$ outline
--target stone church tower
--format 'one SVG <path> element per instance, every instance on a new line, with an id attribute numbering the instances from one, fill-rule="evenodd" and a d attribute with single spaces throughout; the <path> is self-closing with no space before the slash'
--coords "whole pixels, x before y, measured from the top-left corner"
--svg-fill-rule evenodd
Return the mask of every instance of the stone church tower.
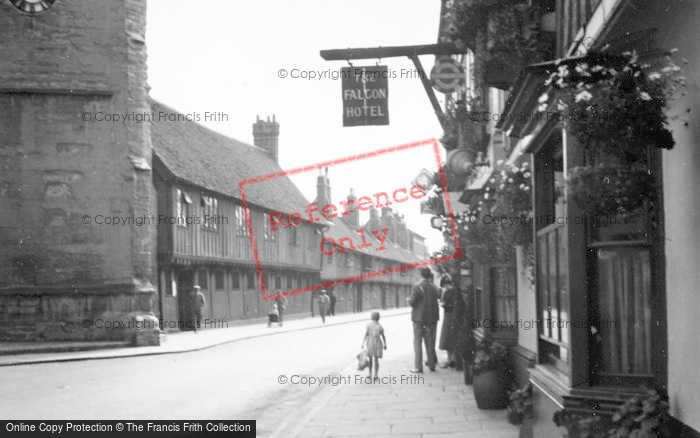
<path id="1" fill-rule="evenodd" d="M 0 341 L 132 339 L 134 331 L 104 329 L 105 321 L 141 319 L 157 307 L 154 287 L 155 247 L 155 197 L 152 183 L 150 125 L 134 121 L 111 123 L 111 115 L 143 114 L 151 111 L 147 104 L 145 25 L 146 0 L 95 1 L 89 0 L 2 0 L 0 10 Z M 128 222 L 111 225 L 113 216 Z"/>

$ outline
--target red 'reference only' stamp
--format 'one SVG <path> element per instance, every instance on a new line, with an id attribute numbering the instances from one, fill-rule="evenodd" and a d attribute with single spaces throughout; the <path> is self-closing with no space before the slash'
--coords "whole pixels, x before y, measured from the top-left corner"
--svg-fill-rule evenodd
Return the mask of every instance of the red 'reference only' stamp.
<path id="1" fill-rule="evenodd" d="M 386 155 L 423 147 L 432 147 L 443 193 L 447 192 L 446 181 L 440 157 L 438 142 L 435 138 L 354 155 L 240 181 L 239 188 L 258 278 L 263 299 L 267 301 L 275 299 L 283 295 L 288 296 L 328 288 L 336 285 L 369 279 L 396 272 L 410 270 L 460 258 L 462 253 L 450 200 L 447 195 L 444 200 L 446 212 L 453 232 L 455 249 L 455 254 L 429 259 L 341 279 L 335 279 L 270 295 L 265 280 L 254 229 L 251 222 L 246 195 L 246 186 L 286 176 L 309 172 L 314 170 Z M 269 222 L 270 232 L 296 227 L 304 223 L 311 223 L 342 217 L 352 213 L 356 210 L 365 211 L 411 200 L 419 200 L 427 196 L 425 188 L 419 185 L 409 185 L 390 191 L 361 196 L 355 202 L 351 199 L 320 205 L 316 202 L 310 202 L 306 210 L 299 212 L 273 212 L 265 214 L 265 220 Z M 369 231 L 361 227 L 353 231 L 358 235 L 335 238 L 325 236 L 321 239 L 318 251 L 327 256 L 332 254 L 372 247 L 376 252 L 386 250 L 388 228 Z"/>

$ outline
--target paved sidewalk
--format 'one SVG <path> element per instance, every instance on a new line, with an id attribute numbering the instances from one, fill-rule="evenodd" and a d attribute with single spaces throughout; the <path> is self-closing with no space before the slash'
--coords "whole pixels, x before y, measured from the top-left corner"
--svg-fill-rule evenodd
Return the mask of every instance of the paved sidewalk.
<path id="1" fill-rule="evenodd" d="M 324 326 L 319 316 L 314 318 L 288 319 L 281 328 L 275 324 L 268 328 L 267 323 L 258 321 L 249 325 L 238 325 L 227 328 L 201 330 L 196 334 L 192 332 L 170 333 L 161 336 L 161 345 L 149 347 L 132 347 L 117 343 L 66 342 L 62 343 L 0 343 L 0 366 L 20 365 L 38 363 L 102 359 L 187 352 L 200 350 L 235 341 L 286 332 L 312 329 Z M 327 317 L 325 325 L 339 325 L 369 319 L 369 311 L 364 313 L 350 313 Z M 382 310 L 383 317 L 404 315 L 410 312 L 409 308 Z"/>
<path id="2" fill-rule="evenodd" d="M 491 411 L 479 410 L 476 406 L 471 387 L 465 385 L 462 372 L 437 368 L 437 372 L 431 372 L 425 366 L 426 374 L 410 374 L 408 370 L 413 360 L 412 346 L 398 346 L 395 352 L 392 345 L 380 362 L 379 376 L 384 378 L 384 383 L 366 384 L 359 378 L 366 376 L 366 371 L 358 372 L 354 363 L 340 373 L 338 377 L 347 377 L 345 381 L 336 386 L 326 386 L 300 413 L 300 420 L 295 424 L 285 424 L 271 436 L 276 437 L 333 437 L 450 438 L 518 438 L 520 428 L 507 423 L 505 410 Z"/>

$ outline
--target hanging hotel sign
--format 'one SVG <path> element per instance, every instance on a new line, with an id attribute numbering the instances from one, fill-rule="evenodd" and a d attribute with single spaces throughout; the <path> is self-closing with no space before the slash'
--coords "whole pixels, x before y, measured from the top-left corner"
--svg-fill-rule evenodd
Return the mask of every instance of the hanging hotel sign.
<path id="1" fill-rule="evenodd" d="M 388 66 L 372 66 L 358 67 L 352 66 L 342 68 L 343 126 L 389 125 L 388 107 Z"/>
<path id="2" fill-rule="evenodd" d="M 428 193 L 431 188 L 435 185 L 433 181 L 434 181 L 434 175 L 430 172 L 424 168 L 423 168 L 413 180 L 412 182 L 411 182 L 413 186 L 418 186 L 420 190 L 424 193 Z"/>

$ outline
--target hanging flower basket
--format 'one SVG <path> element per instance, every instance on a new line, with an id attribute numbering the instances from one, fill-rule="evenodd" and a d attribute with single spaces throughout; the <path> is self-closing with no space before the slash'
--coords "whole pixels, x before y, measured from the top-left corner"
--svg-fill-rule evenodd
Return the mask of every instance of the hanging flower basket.
<path id="1" fill-rule="evenodd" d="M 567 188 L 577 206 L 587 215 L 594 216 L 625 215 L 638 209 L 646 203 L 652 204 L 656 186 L 654 178 L 644 166 L 627 166 L 612 164 L 601 164 L 588 167 L 579 167 L 572 169 L 567 181 Z"/>
<path id="2" fill-rule="evenodd" d="M 489 139 L 487 131 L 487 123 L 483 116 L 483 112 L 476 110 L 464 100 L 459 100 L 451 103 L 447 109 L 445 116 L 447 124 L 442 137 L 440 141 L 446 150 L 451 150 L 461 147 L 469 150 L 475 155 L 485 150 Z"/>
<path id="3" fill-rule="evenodd" d="M 533 242 L 532 214 L 531 174 L 528 162 L 523 162 L 520 166 L 506 165 L 489 179 L 486 189 L 486 194 L 494 199 L 494 207 L 491 213 L 493 225 L 495 226 L 497 249 L 500 259 L 507 260 L 513 256 L 515 247 L 519 245 L 527 245 Z"/>
<path id="4" fill-rule="evenodd" d="M 670 118 L 667 114 L 669 105 L 685 82 L 678 67 L 669 61 L 669 65 L 657 72 L 647 74 L 635 55 L 612 56 L 602 53 L 592 53 L 584 58 L 560 61 L 556 71 L 552 72 L 545 84 L 551 89 L 540 97 L 540 111 L 558 110 L 570 133 L 581 147 L 586 165 L 572 170 L 568 178 L 567 186 L 571 196 L 584 213 L 591 215 L 626 215 L 646 204 L 653 205 L 653 195 L 656 190 L 655 179 L 647 168 L 648 151 L 654 148 L 671 149 L 675 143 L 672 134 L 666 127 Z"/>
<path id="5" fill-rule="evenodd" d="M 443 18 L 447 29 L 447 38 L 459 47 L 468 47 L 473 51 L 475 58 L 475 78 L 479 82 L 505 90 L 511 85 L 522 66 L 552 58 L 554 46 L 553 39 L 542 30 L 542 18 L 547 11 L 539 5 L 527 0 L 451 0 L 446 3 L 446 12 Z"/>
<path id="6" fill-rule="evenodd" d="M 587 154 L 596 160 L 621 164 L 635 163 L 642 159 L 648 146 L 671 149 L 675 143 L 672 135 L 666 127 L 668 122 L 667 109 L 669 102 L 673 100 L 679 88 L 685 86 L 685 80 L 680 74 L 680 69 L 672 63 L 658 72 L 646 74 L 634 55 L 625 55 L 621 57 L 593 53 L 584 58 L 571 61 L 562 61 L 544 84 L 553 88 L 540 97 L 540 111 L 550 110 L 556 103 L 556 111 L 560 112 L 570 131 Z"/>

